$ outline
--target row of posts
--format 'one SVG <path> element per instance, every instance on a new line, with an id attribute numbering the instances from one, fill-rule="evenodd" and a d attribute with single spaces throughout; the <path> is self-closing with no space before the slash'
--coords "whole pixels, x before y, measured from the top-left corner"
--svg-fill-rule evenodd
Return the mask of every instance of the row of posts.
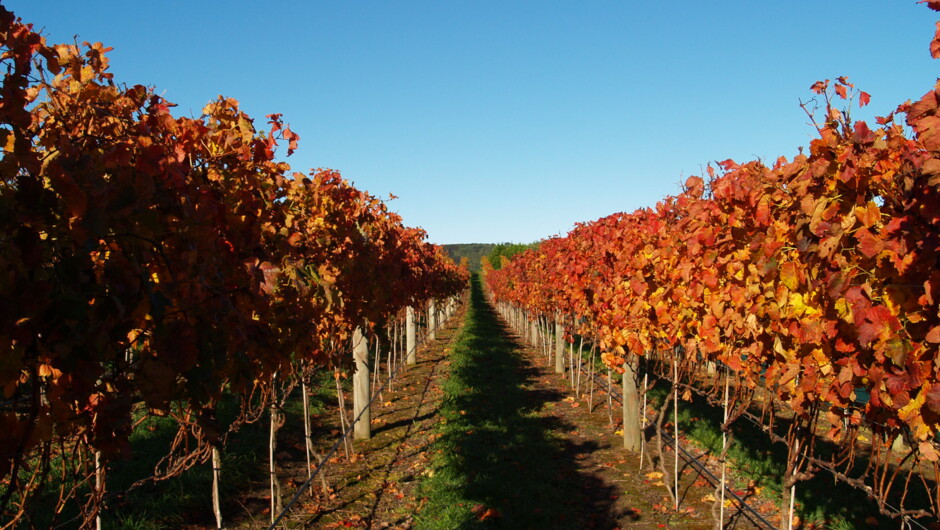
<path id="1" fill-rule="evenodd" d="M 631 355 L 626 360 L 624 366 L 623 389 L 623 433 L 624 447 L 631 451 L 640 451 L 642 442 L 640 394 L 637 382 L 638 359 Z M 538 318 L 533 318 L 524 310 L 503 302 L 500 306 L 500 313 L 518 329 L 522 330 L 526 340 L 537 346 L 539 339 Z M 564 335 L 564 326 L 563 315 L 557 311 L 554 316 L 554 365 L 555 373 L 565 374 Z"/>
<path id="2" fill-rule="evenodd" d="M 641 406 L 638 376 L 639 360 L 636 355 L 628 355 L 624 365 L 622 394 L 623 416 L 623 431 L 624 449 L 640 452 L 641 466 L 645 441 L 641 421 L 646 410 L 645 395 L 647 385 L 645 377 L 643 383 L 643 402 Z M 525 340 L 535 346 L 539 346 L 539 320 L 526 311 L 510 304 L 503 302 L 497 306 L 504 318 L 523 335 Z M 679 381 L 677 360 L 673 357 L 673 422 L 676 427 L 674 442 L 675 466 L 673 472 L 673 486 L 675 509 L 679 510 L 679 472 L 678 395 Z M 556 373 L 565 373 L 564 348 L 563 340 L 564 332 L 563 316 L 557 312 L 554 317 L 554 367 Z M 725 457 L 729 442 L 727 433 L 723 428 L 722 438 L 720 490 L 721 494 L 719 519 L 721 528 L 725 527 L 725 495 L 727 482 Z M 794 503 L 796 483 L 790 486 L 789 514 L 783 516 L 786 523 L 785 527 L 792 530 L 795 520 Z M 730 378 L 727 373 L 724 378 L 724 423 L 727 423 L 729 415 L 729 390 Z M 709 374 L 716 374 L 716 364 L 708 361 L 706 368 Z M 799 439 L 795 450 L 799 452 Z M 570 370 L 576 370 L 576 366 L 571 366 Z"/>
<path id="3" fill-rule="evenodd" d="M 353 355 L 355 363 L 355 371 L 353 375 L 353 405 L 355 422 L 354 433 L 354 439 L 371 439 L 371 410 L 370 406 L 371 398 L 369 352 L 368 341 L 360 326 L 354 330 L 353 339 Z M 436 329 L 453 315 L 457 307 L 457 298 L 453 297 L 445 300 L 440 305 L 433 299 L 427 304 L 427 339 L 436 340 Z M 416 309 L 410 306 L 406 308 L 405 334 L 406 364 L 413 365 L 417 363 L 417 356 Z"/>

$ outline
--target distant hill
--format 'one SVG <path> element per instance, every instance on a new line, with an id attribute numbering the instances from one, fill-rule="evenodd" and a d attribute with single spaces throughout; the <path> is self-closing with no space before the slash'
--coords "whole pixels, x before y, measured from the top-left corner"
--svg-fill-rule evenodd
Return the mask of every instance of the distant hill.
<path id="1" fill-rule="evenodd" d="M 463 257 L 467 257 L 469 261 L 469 267 L 472 272 L 479 272 L 481 268 L 481 257 L 488 254 L 497 245 L 490 243 L 470 243 L 468 244 L 447 244 L 443 245 L 444 249 L 453 260 L 458 264 Z"/>

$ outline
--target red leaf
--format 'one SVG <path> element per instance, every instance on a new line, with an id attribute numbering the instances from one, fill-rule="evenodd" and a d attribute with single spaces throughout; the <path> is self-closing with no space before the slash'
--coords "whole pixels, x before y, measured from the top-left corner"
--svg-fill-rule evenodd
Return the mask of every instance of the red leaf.
<path id="1" fill-rule="evenodd" d="M 289 126 L 284 129 L 283 135 L 289 142 L 287 155 L 290 156 L 297 149 L 300 136 L 296 133 L 290 130 Z"/>
<path id="2" fill-rule="evenodd" d="M 909 121 L 915 121 L 920 118 L 934 114 L 940 103 L 938 99 L 937 89 L 935 87 L 923 95 L 923 97 L 913 104 L 910 104 L 906 111 Z M 901 112 L 905 112 L 902 108 Z"/>
<path id="3" fill-rule="evenodd" d="M 921 0 L 921 1 L 917 3 L 923 3 L 925 4 L 931 9 L 935 11 L 940 11 L 940 0 Z"/>
<path id="4" fill-rule="evenodd" d="M 930 44 L 930 50 L 932 58 L 940 58 L 940 22 L 936 23 L 937 30 L 933 39 Z"/>
<path id="5" fill-rule="evenodd" d="M 875 135 L 870 129 L 864 121 L 857 121 L 854 126 L 853 140 L 858 143 L 864 143 L 862 144 L 872 143 L 876 140 Z"/>
<path id="6" fill-rule="evenodd" d="M 838 96 L 843 99 L 847 99 L 847 91 L 845 86 L 840 84 L 835 86 L 835 91 Z"/>
<path id="7" fill-rule="evenodd" d="M 871 96 L 867 92 L 861 91 L 859 94 L 859 106 L 860 108 L 865 106 L 869 104 L 870 102 Z"/>
<path id="8" fill-rule="evenodd" d="M 875 237 L 871 232 L 864 228 L 860 228 L 856 233 L 855 236 L 859 243 L 858 248 L 865 257 L 872 258 L 879 254 L 884 249 L 884 241 Z"/>
<path id="9" fill-rule="evenodd" d="M 909 388 L 908 379 L 905 372 L 888 372 L 885 377 L 885 383 L 888 391 L 896 401 L 900 398 L 903 392 L 908 399 L 904 402 L 909 401 L 909 396 L 906 395 Z"/>
<path id="10" fill-rule="evenodd" d="M 927 392 L 926 396 L 926 400 L 928 407 L 932 410 L 936 412 L 940 412 L 940 385 L 936 384 L 932 384 Z"/>
<path id="11" fill-rule="evenodd" d="M 755 217 L 758 222 L 762 225 L 766 225 L 770 223 L 771 218 L 770 213 L 769 201 L 764 196 L 759 202 L 756 209 Z"/>
<path id="12" fill-rule="evenodd" d="M 894 332 L 900 329 L 900 323 L 897 318 L 884 306 L 873 306 L 865 312 L 863 322 L 859 323 L 857 328 L 858 330 L 859 342 L 863 345 L 867 345 L 876 338 L 887 339 Z"/>
<path id="13" fill-rule="evenodd" d="M 813 84 L 810 89 L 817 94 L 821 94 L 825 91 L 828 84 L 828 80 L 824 81 L 818 81 Z"/>
<path id="14" fill-rule="evenodd" d="M 940 150 L 940 117 L 934 116 L 927 116 L 912 121 L 911 125 L 917 133 L 919 139 L 927 150 L 934 151 Z"/>

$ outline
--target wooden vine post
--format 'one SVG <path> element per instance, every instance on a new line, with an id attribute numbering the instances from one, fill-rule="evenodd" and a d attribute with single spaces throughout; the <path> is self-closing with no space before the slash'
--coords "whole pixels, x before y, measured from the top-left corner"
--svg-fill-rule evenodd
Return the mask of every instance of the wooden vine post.
<path id="1" fill-rule="evenodd" d="M 726 368 L 723 401 L 723 410 L 722 442 L 721 465 L 721 481 L 720 488 L 721 490 L 719 512 L 719 521 L 722 528 L 724 524 L 724 511 L 726 480 L 726 466 L 728 446 L 727 433 L 727 426 L 729 414 L 729 386 L 730 374 Z"/>
<path id="2" fill-rule="evenodd" d="M 435 301 L 433 299 L 429 302 L 428 315 L 428 337 L 431 341 L 436 339 L 437 318 L 436 307 Z"/>
<path id="3" fill-rule="evenodd" d="M 640 464 L 639 468 L 641 471 L 643 467 L 643 463 L 645 444 L 645 430 L 647 419 L 647 405 L 648 377 L 648 373 L 644 373 L 642 391 L 642 403 L 640 409 L 640 456 Z"/>
<path id="4" fill-rule="evenodd" d="M 563 340 L 564 330 L 560 313 L 556 312 L 554 325 L 555 339 L 555 372 L 557 373 L 564 374 L 565 370 L 564 361 L 564 342 Z"/>
<path id="5" fill-rule="evenodd" d="M 213 510 L 216 521 L 216 528 L 220 529 L 223 528 L 223 523 L 221 510 L 220 493 L 221 453 L 217 445 L 213 445 L 211 458 L 213 478 L 212 485 L 212 502 Z"/>
<path id="6" fill-rule="evenodd" d="M 368 344 L 361 327 L 356 327 L 353 336 L 353 355 L 355 363 L 355 371 L 353 377 L 353 393 L 354 419 L 355 423 L 353 436 L 357 439 L 371 439 L 371 416 L 369 408 L 370 395 L 368 359 L 369 355 Z"/>
<path id="7" fill-rule="evenodd" d="M 532 319 L 529 324 L 530 332 L 531 342 L 533 346 L 539 346 L 539 335 L 538 324 L 536 319 Z"/>
<path id="8" fill-rule="evenodd" d="M 94 458 L 95 456 L 95 483 L 96 493 L 99 499 L 103 496 L 104 480 L 104 472 L 101 460 L 101 451 L 95 451 Z M 102 530 L 101 508 L 99 504 L 96 515 L 95 519 L 96 530 Z"/>
<path id="9" fill-rule="evenodd" d="M 278 407 L 277 392 L 277 381 L 278 371 L 272 375 L 271 382 L 271 399 L 269 407 L 269 414 L 270 418 L 269 429 L 269 449 L 268 453 L 269 459 L 270 508 L 271 523 L 273 523 L 282 509 L 281 500 L 281 492 L 279 483 L 277 477 L 275 457 L 276 441 L 276 435 L 278 430 L 283 424 L 284 418 Z"/>
<path id="10" fill-rule="evenodd" d="M 624 448 L 630 451 L 640 451 L 643 440 L 643 436 L 640 421 L 640 415 L 641 411 L 637 381 L 637 356 L 629 356 L 625 363 L 622 383 L 623 399 L 623 426 Z"/>
<path id="11" fill-rule="evenodd" d="M 406 360 L 407 364 L 412 365 L 416 364 L 416 340 L 415 317 L 415 312 L 413 307 L 409 306 L 406 309 Z"/>
<path id="12" fill-rule="evenodd" d="M 793 530 L 794 526 L 795 502 L 795 497 L 796 483 L 795 476 L 797 472 L 798 460 L 794 460 L 793 469 L 790 474 L 789 479 L 792 483 L 790 487 L 787 521 L 787 525 L 786 526 L 788 530 Z M 800 437 L 795 437 L 794 451 L 798 456 L 800 449 Z"/>
<path id="13" fill-rule="evenodd" d="M 678 390 L 679 386 L 678 371 L 678 348 L 674 348 L 673 353 L 673 370 L 674 374 L 673 393 L 673 407 L 674 455 L 675 459 L 674 466 L 674 485 L 675 509 L 677 512 L 679 509 L 679 500 L 680 498 L 678 486 L 679 478 L 679 441 L 678 408 Z"/>

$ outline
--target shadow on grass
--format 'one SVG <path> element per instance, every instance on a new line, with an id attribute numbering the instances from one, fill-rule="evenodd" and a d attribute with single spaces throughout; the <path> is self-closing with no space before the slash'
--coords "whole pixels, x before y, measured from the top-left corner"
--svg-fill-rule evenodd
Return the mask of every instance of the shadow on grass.
<path id="1" fill-rule="evenodd" d="M 796 487 L 797 514 L 808 524 L 824 524 L 826 528 L 862 528 L 866 527 L 893 528 L 901 523 L 879 513 L 876 504 L 863 492 L 847 484 L 835 481 L 827 470 L 818 470 L 812 478 L 798 483 Z M 729 460 L 735 462 L 740 474 L 753 481 L 753 485 L 770 491 L 770 496 L 781 507 L 788 501 L 781 488 L 781 478 L 786 469 L 787 447 L 781 443 L 774 443 L 767 434 L 744 418 L 731 425 L 733 440 L 728 453 Z M 722 436 L 720 426 L 723 420 L 723 409 L 709 404 L 702 396 L 693 395 L 691 401 L 679 403 L 679 430 L 701 444 L 711 455 L 721 454 Z M 927 506 L 929 501 L 923 498 L 924 492 L 913 480 L 907 506 Z M 657 407 L 671 390 L 668 383 L 650 390 L 651 407 Z M 829 458 L 833 450 L 832 443 L 819 438 L 815 452 L 823 459 Z M 778 416 L 773 430 L 781 437 L 787 432 L 790 421 Z M 860 452 L 853 477 L 866 468 L 868 461 L 865 452 Z M 655 436 L 655 430 L 651 428 L 646 432 L 648 437 Z M 746 490 L 746 484 L 737 484 L 735 489 Z"/>
<path id="2" fill-rule="evenodd" d="M 538 376 L 538 371 L 521 357 L 520 348 L 484 299 L 478 277 L 472 279 L 471 299 L 463 330 L 453 351 L 449 379 L 444 385 L 443 420 L 439 430 L 440 438 L 433 446 L 438 452 L 433 463 L 434 474 L 423 482 L 422 491 L 429 501 L 416 522 L 418 528 L 610 528 L 616 526 L 611 509 L 611 497 L 617 493 L 612 485 L 577 470 L 576 458 L 597 449 L 593 443 L 572 444 L 556 433 L 571 431 L 576 427 L 551 416 L 541 418 L 537 413 L 545 404 L 563 400 L 562 392 L 528 389 Z"/>

